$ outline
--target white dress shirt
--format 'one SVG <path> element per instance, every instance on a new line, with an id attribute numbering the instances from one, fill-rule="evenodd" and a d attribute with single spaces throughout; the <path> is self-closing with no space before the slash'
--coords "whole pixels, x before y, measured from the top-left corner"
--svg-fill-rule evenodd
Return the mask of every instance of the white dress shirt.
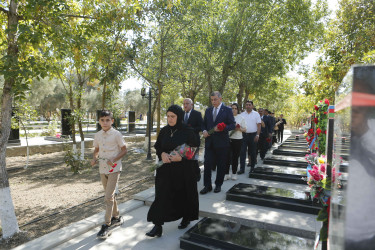
<path id="1" fill-rule="evenodd" d="M 257 132 L 257 124 L 259 124 L 261 123 L 261 119 L 259 113 L 253 110 L 249 113 L 246 111 L 242 112 L 241 115 L 245 120 L 246 124 L 246 133 L 252 133 Z"/>

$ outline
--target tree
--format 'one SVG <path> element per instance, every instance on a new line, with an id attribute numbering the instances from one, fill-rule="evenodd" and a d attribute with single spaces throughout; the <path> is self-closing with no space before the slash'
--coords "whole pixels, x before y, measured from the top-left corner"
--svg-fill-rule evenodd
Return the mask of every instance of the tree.
<path id="1" fill-rule="evenodd" d="M 8 238 L 20 231 L 19 229 L 10 192 L 5 160 L 7 143 L 10 132 L 11 124 L 11 113 L 13 98 L 21 98 L 25 96 L 24 91 L 28 89 L 28 84 L 33 77 L 46 76 L 46 69 L 45 65 L 40 63 L 40 53 L 36 48 L 47 38 L 44 34 L 45 24 L 46 20 L 59 20 L 58 14 L 65 8 L 64 2 L 55 0 L 27 1 L 23 1 L 9 0 L 9 2 L 2 2 L 0 6 L 2 27 L 7 27 L 6 31 L 1 32 L 2 39 L 6 35 L 6 41 L 1 48 L 4 56 L 0 60 L 0 73 L 5 78 L 1 102 L 0 149 L 0 217 L 3 233 L 3 238 Z M 38 9 L 38 13 L 33 11 Z"/>
<path id="2" fill-rule="evenodd" d="M 325 33 L 324 43 L 322 49 L 322 54 L 311 71 L 304 72 L 308 80 L 301 85 L 308 94 L 316 97 L 315 101 L 327 99 L 334 100 L 335 94 L 343 79 L 352 65 L 356 64 L 371 63 L 375 63 L 375 5 L 374 1 L 368 0 L 341 0 L 335 18 L 331 20 Z"/>

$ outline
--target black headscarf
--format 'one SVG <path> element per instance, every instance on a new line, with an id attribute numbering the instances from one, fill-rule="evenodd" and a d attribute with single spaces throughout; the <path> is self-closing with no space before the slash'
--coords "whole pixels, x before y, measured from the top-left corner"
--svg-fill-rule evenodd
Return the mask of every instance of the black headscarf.
<path id="1" fill-rule="evenodd" d="M 170 126 L 168 123 L 168 126 L 172 128 L 181 128 L 183 124 L 182 122 L 183 120 L 184 112 L 180 106 L 176 105 L 172 105 L 168 108 L 167 112 L 172 112 L 177 115 L 177 121 L 175 126 Z"/>

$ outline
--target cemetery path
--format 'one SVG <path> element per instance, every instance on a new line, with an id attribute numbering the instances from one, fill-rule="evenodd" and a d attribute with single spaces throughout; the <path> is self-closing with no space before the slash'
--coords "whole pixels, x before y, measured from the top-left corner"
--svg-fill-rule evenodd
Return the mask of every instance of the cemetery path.
<path id="1" fill-rule="evenodd" d="M 21 239 L 15 239 L 6 244 L 0 242 L 0 249 L 8 249 L 15 246 L 43 235 L 95 214 L 104 210 L 104 204 L 102 196 L 104 195 L 103 188 L 100 180 L 98 166 L 93 167 L 78 174 L 74 175 L 63 161 L 64 156 L 64 152 L 59 152 L 50 154 L 30 156 L 30 166 L 26 169 L 22 169 L 26 161 L 26 157 L 7 157 L 7 164 L 10 186 L 13 200 L 20 229 L 27 232 L 27 237 L 21 237 Z M 132 195 L 140 192 L 154 185 L 153 172 L 150 171 L 150 161 L 146 161 L 146 151 L 142 150 L 143 143 L 127 143 L 128 149 L 128 153 L 123 159 L 123 170 L 120 177 L 119 184 L 120 193 L 117 197 L 118 202 L 122 203 L 132 198 Z M 91 159 L 93 148 L 85 150 L 85 156 Z"/>

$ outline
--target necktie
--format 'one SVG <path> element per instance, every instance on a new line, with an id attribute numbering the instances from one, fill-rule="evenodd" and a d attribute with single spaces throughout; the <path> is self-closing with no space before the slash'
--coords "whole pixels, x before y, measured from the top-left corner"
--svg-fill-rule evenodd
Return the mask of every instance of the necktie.
<path id="1" fill-rule="evenodd" d="M 213 118 L 214 123 L 215 122 L 217 114 L 217 108 L 215 107 Z"/>
<path id="2" fill-rule="evenodd" d="M 188 112 L 185 112 L 184 123 L 188 124 L 187 123 L 188 119 Z"/>

